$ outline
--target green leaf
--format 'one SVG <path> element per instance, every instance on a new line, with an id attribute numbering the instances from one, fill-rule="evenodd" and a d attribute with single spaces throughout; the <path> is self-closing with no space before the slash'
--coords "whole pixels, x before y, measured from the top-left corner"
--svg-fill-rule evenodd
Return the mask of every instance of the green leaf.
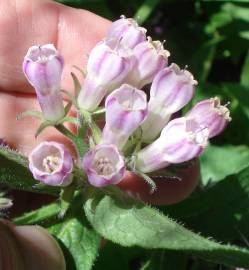
<path id="1" fill-rule="evenodd" d="M 137 11 L 135 15 L 134 16 L 135 19 L 139 21 L 140 24 L 142 24 L 146 21 L 158 4 L 159 4 L 160 0 L 145 0 L 144 2 Z"/>
<path id="2" fill-rule="evenodd" d="M 26 111 L 24 112 L 23 112 L 17 115 L 16 119 L 19 120 L 25 117 L 29 117 L 27 116 L 37 118 L 43 120 L 44 120 L 44 118 L 42 112 L 36 111 Z"/>
<path id="3" fill-rule="evenodd" d="M 202 156 L 200 157 L 201 163 L 201 167 L 202 181 L 204 185 L 211 182 L 216 182 L 220 180 L 225 178 L 226 176 L 231 175 L 237 173 L 246 168 L 249 164 L 249 148 L 245 146 L 241 145 L 242 146 L 223 145 L 221 146 L 209 145 Z"/>
<path id="4" fill-rule="evenodd" d="M 25 214 L 21 216 L 14 219 L 14 223 L 18 225 L 39 225 L 46 226 L 46 224 L 52 220 L 56 219 L 59 216 L 60 210 L 61 209 L 59 203 L 57 202 L 58 203 L 53 203 L 38 209 Z"/>
<path id="5" fill-rule="evenodd" d="M 90 270 L 98 254 L 98 250 L 100 243 L 100 237 L 91 229 L 87 228 L 80 218 L 71 218 L 60 224 L 57 224 L 49 228 L 49 232 L 56 238 L 63 249 L 67 265 L 67 270 Z M 83 216 L 83 210 L 82 213 Z"/>
<path id="6" fill-rule="evenodd" d="M 6 147 L 0 147 L 0 165 L 1 163 L 0 170 L 0 184 L 6 184 L 9 188 L 35 192 L 45 193 L 53 195 L 58 195 L 58 188 L 54 187 L 51 187 L 43 185 L 37 185 L 38 182 L 34 180 L 31 173 L 28 168 L 28 159 L 19 153 Z"/>
<path id="7" fill-rule="evenodd" d="M 84 207 L 87 218 L 97 232 L 105 238 L 124 246 L 139 246 L 145 248 L 160 248 L 168 250 L 183 251 L 199 256 L 209 261 L 232 266 L 249 267 L 249 251 L 233 246 L 220 244 L 199 235 L 188 230 L 171 219 L 157 211 L 157 210 L 128 198 L 122 192 L 117 189 L 109 195 L 105 195 L 101 190 L 97 193 L 96 189 L 90 188 L 84 198 L 86 199 Z"/>
<path id="8" fill-rule="evenodd" d="M 97 257 L 101 239 L 99 235 L 91 228 L 90 228 L 86 221 L 82 207 L 82 200 L 81 196 L 76 196 L 72 204 L 71 212 L 67 216 L 63 222 L 54 225 L 49 227 L 48 230 L 58 241 L 62 248 L 64 252 L 68 270 L 88 270 L 92 269 L 93 264 Z"/>
<path id="9" fill-rule="evenodd" d="M 243 64 L 240 80 L 241 84 L 247 87 L 249 87 L 249 51 L 248 49 L 247 54 L 244 62 L 244 66 Z M 249 38 L 249 30 L 248 32 L 248 40 Z"/>
<path id="10" fill-rule="evenodd" d="M 249 91 L 249 87 L 246 87 L 237 83 L 223 83 L 222 85 L 223 91 L 225 91 L 232 97 L 230 98 L 235 98 L 238 102 L 239 105 L 249 120 L 249 106 L 248 99 Z"/>
<path id="11" fill-rule="evenodd" d="M 205 235 L 214 237 L 221 241 L 232 241 L 236 239 L 242 239 L 241 235 L 249 237 L 249 189 L 249 166 L 238 174 L 229 176 L 211 188 L 207 189 L 176 205 L 163 207 L 165 212 L 180 220 L 195 230 L 200 231 Z"/>

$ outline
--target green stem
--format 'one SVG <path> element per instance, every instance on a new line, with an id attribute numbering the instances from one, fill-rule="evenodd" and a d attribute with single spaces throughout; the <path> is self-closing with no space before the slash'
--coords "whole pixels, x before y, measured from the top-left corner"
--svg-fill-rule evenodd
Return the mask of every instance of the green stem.
<path id="1" fill-rule="evenodd" d="M 71 140 L 73 143 L 74 141 L 76 136 L 70 131 L 62 124 L 59 124 L 55 126 L 56 129 Z"/>
<path id="2" fill-rule="evenodd" d="M 98 144 L 101 138 L 101 134 L 102 134 L 100 129 L 96 124 L 92 117 L 92 115 L 91 113 L 87 111 L 82 110 L 80 111 L 87 125 L 90 129 L 92 133 L 93 141 L 94 139 L 95 144 Z"/>
<path id="3" fill-rule="evenodd" d="M 75 135 L 64 126 L 65 125 L 60 124 L 58 125 L 56 125 L 55 128 L 61 133 L 72 141 L 74 145 L 79 157 L 83 157 L 87 150 L 88 150 L 88 146 L 84 143 L 84 138 L 78 137 Z"/>

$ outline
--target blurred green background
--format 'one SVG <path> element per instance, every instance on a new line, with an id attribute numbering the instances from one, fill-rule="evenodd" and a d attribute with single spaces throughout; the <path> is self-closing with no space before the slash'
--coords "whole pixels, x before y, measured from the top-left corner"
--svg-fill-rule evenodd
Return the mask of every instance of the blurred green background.
<path id="1" fill-rule="evenodd" d="M 213 236 L 218 240 L 248 246 L 247 240 L 249 236 L 249 184 L 243 184 L 249 182 L 249 175 L 242 172 L 236 176 L 229 176 L 240 172 L 249 166 L 249 0 L 239 1 L 210 1 L 142 0 L 60 0 L 59 2 L 72 6 L 86 9 L 112 20 L 118 19 L 121 14 L 136 18 L 140 24 L 148 29 L 148 34 L 155 39 L 166 40 L 165 46 L 171 53 L 169 62 L 175 62 L 183 68 L 187 65 L 189 69 L 199 83 L 193 101 L 185 110 L 202 98 L 219 96 L 224 104 L 230 101 L 231 116 L 233 120 L 223 134 L 211 142 L 201 159 L 202 173 L 202 179 L 200 187 L 191 198 L 177 205 L 168 207 L 162 207 L 162 211 L 187 225 L 187 227 L 208 236 Z M 133 269 L 149 270 L 186 269 L 229 269 L 222 266 L 210 265 L 194 258 L 190 262 L 184 254 L 164 251 L 160 252 L 143 251 L 138 248 L 126 249 L 109 243 L 102 251 L 94 269 L 120 269 L 124 270 Z M 146 264 L 149 257 L 150 263 Z M 112 260 L 115 256 L 118 260 Z M 165 257 L 166 261 L 161 259 Z"/>

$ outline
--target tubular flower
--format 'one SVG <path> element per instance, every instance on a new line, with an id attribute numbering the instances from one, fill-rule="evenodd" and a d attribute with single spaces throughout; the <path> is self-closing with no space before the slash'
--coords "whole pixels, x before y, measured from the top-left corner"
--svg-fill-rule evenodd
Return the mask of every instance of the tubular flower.
<path id="1" fill-rule="evenodd" d="M 115 184 L 119 183 L 122 179 L 124 175 L 125 171 L 125 163 L 123 158 L 115 145 L 111 145 L 99 144 L 93 149 L 86 153 L 83 160 L 83 168 L 86 172 L 88 176 L 88 180 L 90 184 L 97 187 L 101 187 L 106 186 L 111 184 Z"/>
<path id="2" fill-rule="evenodd" d="M 81 108 L 89 111 L 93 111 L 100 103 L 106 94 L 116 88 L 120 86 L 131 69 L 133 61 L 132 60 L 131 54 L 129 49 L 122 46 L 117 38 L 110 38 L 105 40 L 98 43 L 91 52 L 89 58 L 87 66 L 87 74 L 84 83 L 83 87 L 80 92 L 78 99 L 78 103 Z"/>
<path id="3" fill-rule="evenodd" d="M 146 34 L 147 30 L 143 27 L 139 27 L 138 23 L 133 19 L 131 18 L 126 18 L 125 16 L 121 16 L 121 17 L 118 21 L 113 22 L 108 32 L 108 37 L 116 37 L 120 39 L 121 44 L 123 44 L 127 47 L 131 48 L 132 49 L 138 44 L 146 40 Z"/>
<path id="4" fill-rule="evenodd" d="M 147 105 L 146 96 L 144 92 L 124 83 L 120 88 L 116 90 L 108 96 L 105 103 L 106 111 L 106 124 L 103 131 L 102 140 L 103 143 L 116 144 L 120 150 L 124 146 L 130 135 L 137 129 L 139 125 L 143 122 L 147 115 Z"/>
<path id="5" fill-rule="evenodd" d="M 160 71 L 153 80 L 150 92 L 149 109 L 148 117 L 142 126 L 143 134 L 143 141 L 149 142 L 156 138 L 160 133 L 163 128 L 169 120 L 172 114 L 178 111 L 184 107 L 192 98 L 195 90 L 195 86 L 197 83 L 190 72 L 184 69 L 182 70 L 174 63 L 168 67 Z"/>
<path id="6" fill-rule="evenodd" d="M 23 71 L 26 77 L 30 83 L 35 89 L 39 103 L 43 112 L 44 116 L 47 120 L 56 121 L 64 117 L 64 109 L 61 95 L 60 90 L 61 77 L 63 69 L 64 62 L 62 56 L 58 54 L 58 53 L 53 44 L 50 44 L 41 46 L 32 46 L 28 51 L 24 58 L 23 67 Z"/>
<path id="7" fill-rule="evenodd" d="M 135 64 L 127 79 L 130 84 L 140 89 L 147 84 L 151 83 L 157 73 L 166 66 L 168 62 L 168 58 L 170 54 L 166 49 L 165 51 L 163 44 L 159 41 L 154 41 L 148 36 L 148 40 L 138 44 L 132 51 L 134 59 Z"/>
<path id="8" fill-rule="evenodd" d="M 151 172 L 162 168 L 172 163 L 181 163 L 192 159 L 198 156 L 202 153 L 208 142 L 209 130 L 200 126 L 199 123 L 192 119 L 191 120 L 185 117 L 181 117 L 173 120 L 169 122 L 163 130 L 159 138 L 151 144 L 144 148 L 137 153 L 137 157 L 136 168 L 141 171 L 145 173 Z"/>
<path id="9" fill-rule="evenodd" d="M 44 183 L 48 185 L 55 186 L 65 186 L 70 184 L 72 179 L 71 174 L 73 167 L 73 161 L 71 156 L 69 152 L 64 145 L 52 141 L 50 142 L 43 142 L 34 149 L 29 156 L 29 167 L 35 179 Z"/>
<path id="10" fill-rule="evenodd" d="M 206 127 L 208 128 L 209 132 L 209 138 L 211 138 L 218 135 L 224 130 L 227 125 L 229 121 L 231 121 L 230 113 L 229 109 L 225 106 L 222 106 L 219 98 L 215 97 L 210 99 L 204 100 L 196 104 L 187 115 L 188 118 L 194 118 L 201 126 Z"/>

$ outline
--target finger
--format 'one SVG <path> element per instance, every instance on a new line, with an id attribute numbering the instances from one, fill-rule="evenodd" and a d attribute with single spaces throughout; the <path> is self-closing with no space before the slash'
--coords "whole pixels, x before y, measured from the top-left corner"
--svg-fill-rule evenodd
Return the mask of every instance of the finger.
<path id="1" fill-rule="evenodd" d="M 188 197 L 193 191 L 196 187 L 198 183 L 200 175 L 200 167 L 199 160 L 197 159 L 190 163 L 189 167 L 185 168 L 179 168 L 175 176 L 179 178 L 179 180 L 172 178 L 163 177 L 159 179 L 154 180 L 157 186 L 157 188 L 155 192 L 151 194 L 151 188 L 142 178 L 137 176 L 133 173 L 127 172 L 125 177 L 118 186 L 132 196 L 138 199 L 154 205 L 166 205 L 178 203 Z"/>
<path id="2" fill-rule="evenodd" d="M 31 269 L 42 270 L 44 269 L 49 270 L 65 270 L 66 268 L 65 260 L 61 249 L 56 241 L 50 236 L 46 230 L 39 226 L 15 226 L 9 222 L 4 220 L 0 220 L 0 269 L 23 270 L 33 270 Z"/>
<path id="3" fill-rule="evenodd" d="M 25 269 L 30 270 L 34 269 L 39 270 L 65 270 L 66 268 L 65 260 L 61 249 L 56 241 L 50 236 L 46 230 L 39 226 L 17 226 L 13 228 L 13 230 L 19 243 L 26 267 Z"/>
<path id="4" fill-rule="evenodd" d="M 24 0 L 11 0 L 7 1 L 0 1 L 0 75 L 1 73 L 0 88 L 1 91 L 10 91 L 29 92 L 33 91 L 29 85 L 22 72 L 22 64 L 23 58 L 30 46 L 37 44 L 53 43 L 58 49 L 65 59 L 65 67 L 63 75 L 63 88 L 71 88 L 72 84 L 70 77 L 70 73 L 72 69 L 72 65 L 77 65 L 82 67 L 86 64 L 87 58 L 86 56 L 97 42 L 104 37 L 110 22 L 102 18 L 87 11 L 74 9 L 48 0 L 34 0 L 30 1 Z"/>

